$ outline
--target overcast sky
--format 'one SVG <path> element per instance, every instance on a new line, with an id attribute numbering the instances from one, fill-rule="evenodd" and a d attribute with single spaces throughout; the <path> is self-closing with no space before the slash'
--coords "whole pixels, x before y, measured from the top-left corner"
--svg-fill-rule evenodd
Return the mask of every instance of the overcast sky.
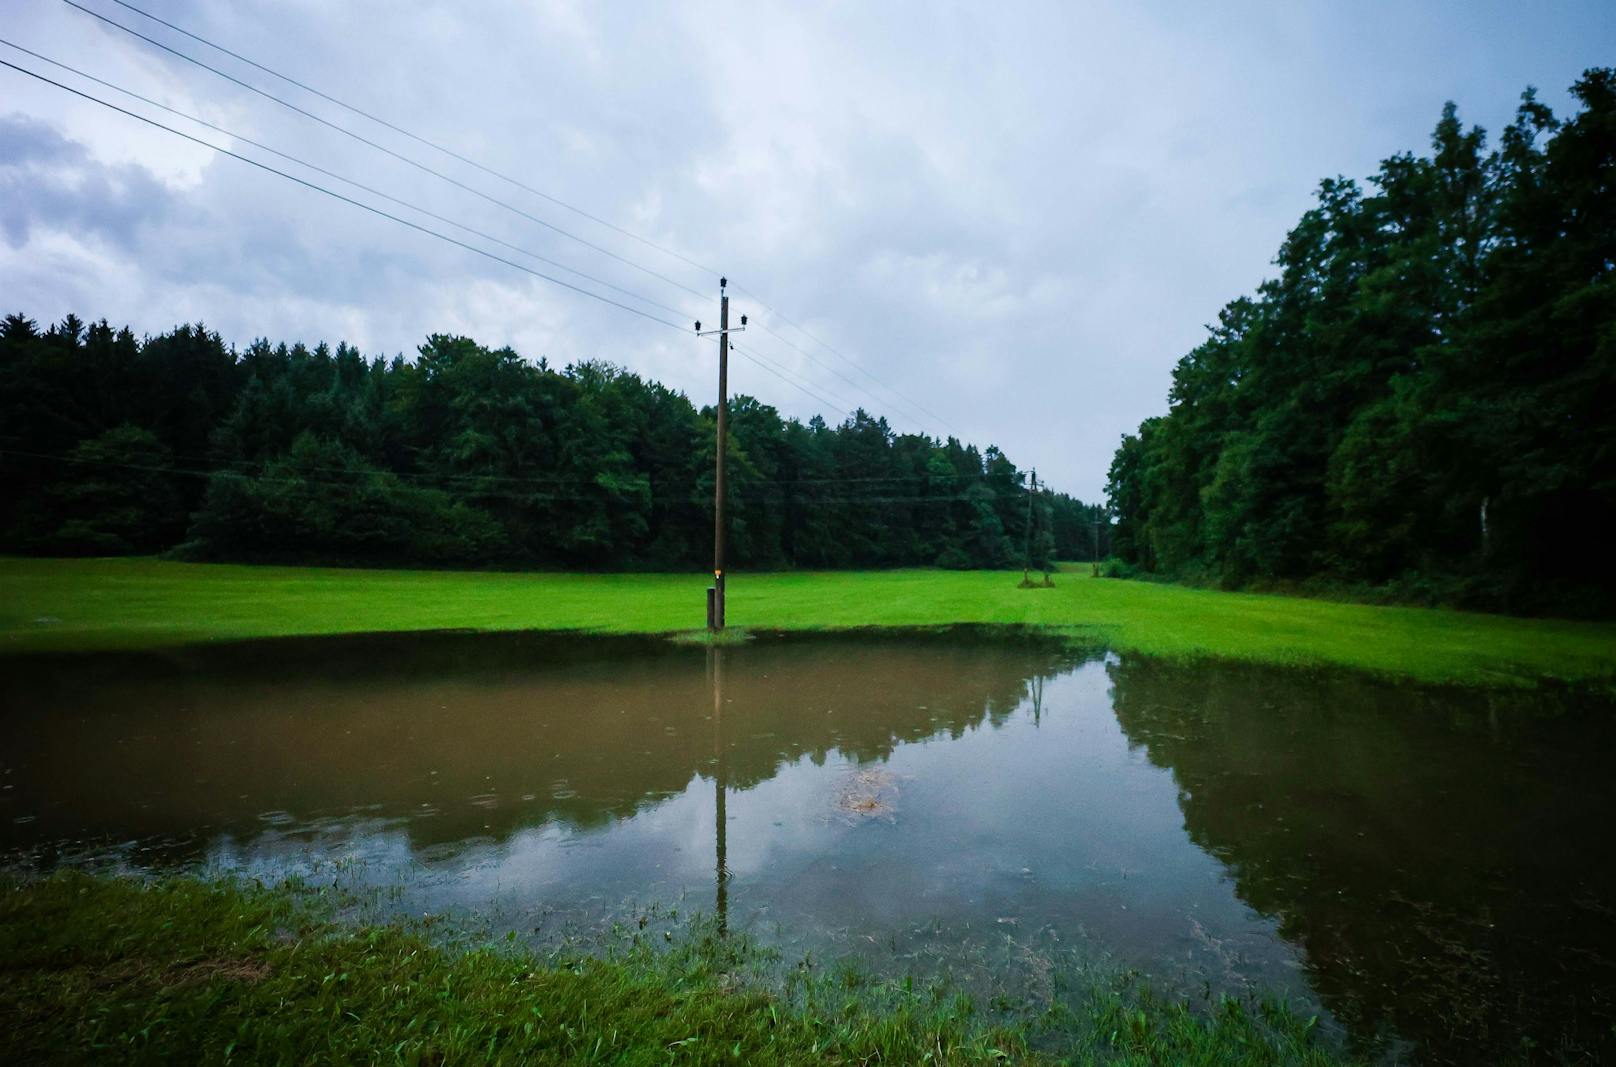
<path id="1" fill-rule="evenodd" d="M 1322 176 L 1363 177 L 1396 150 L 1423 150 L 1445 99 L 1496 135 L 1528 83 L 1559 113 L 1580 70 L 1616 60 L 1616 19 L 1609 3 L 1122 4 L 382 2 L 378 0 L 134 0 L 141 8 L 731 277 L 734 312 L 753 316 L 742 343 L 818 394 L 815 399 L 744 358 L 733 362 L 730 385 L 802 418 L 864 405 L 900 428 L 995 444 L 1060 488 L 1096 499 L 1119 436 L 1164 407 L 1170 369 L 1228 300 L 1254 289 Z M 606 358 L 710 403 L 717 351 L 688 335 L 689 320 L 717 321 L 716 277 L 354 115 L 104 0 L 82 3 L 707 297 L 703 299 L 391 158 L 51 0 L 2 0 L 1 37 L 677 310 L 658 309 L 495 245 L 497 253 L 676 322 L 681 333 L 397 225 L 0 67 L 0 308 L 49 322 L 71 312 L 152 333 L 200 318 L 228 339 L 347 340 L 372 354 L 410 353 L 429 332 L 456 332 L 556 363 Z M 0 46 L 0 56 L 367 201 L 375 199 Z M 386 204 L 390 210 L 484 246 L 484 241 Z"/>

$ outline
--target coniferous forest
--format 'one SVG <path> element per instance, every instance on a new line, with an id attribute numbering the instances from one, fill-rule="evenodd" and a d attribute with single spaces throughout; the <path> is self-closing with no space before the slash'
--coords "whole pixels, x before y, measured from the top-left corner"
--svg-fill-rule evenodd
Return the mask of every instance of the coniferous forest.
<path id="1" fill-rule="evenodd" d="M 1609 614 L 1616 606 L 1616 115 L 1616 69 L 1594 69 L 1575 83 L 1576 115 L 1558 118 L 1528 90 L 1494 148 L 1448 104 L 1432 137 L 1430 154 L 1390 156 L 1366 185 L 1329 178 L 1277 253 L 1277 276 L 1224 308 L 1206 340 L 1180 360 L 1173 374 L 1168 414 L 1146 420 L 1115 454 L 1108 486 L 1118 556 L 1148 571 L 1239 586 L 1256 582 L 1377 585 L 1405 597 L 1512 611 Z"/>
<path id="2" fill-rule="evenodd" d="M 676 392 L 605 362 L 557 369 L 459 337 L 431 336 L 413 359 L 366 358 L 353 348 L 255 343 L 238 352 L 200 324 L 137 340 L 131 331 L 69 318 L 48 328 L 14 313 L 0 327 L 0 552 L 102 555 L 172 551 L 185 558 L 389 565 L 704 569 L 711 562 L 715 415 Z M 1026 476 L 999 450 L 894 432 L 884 419 L 858 411 L 839 425 L 785 419 L 769 405 L 744 395 L 729 401 L 729 558 L 736 566 L 824 568 L 913 565 L 959 568 L 1022 565 L 1030 543 L 1034 566 L 1089 556 L 1100 507 L 1042 490 L 1029 502 Z"/>

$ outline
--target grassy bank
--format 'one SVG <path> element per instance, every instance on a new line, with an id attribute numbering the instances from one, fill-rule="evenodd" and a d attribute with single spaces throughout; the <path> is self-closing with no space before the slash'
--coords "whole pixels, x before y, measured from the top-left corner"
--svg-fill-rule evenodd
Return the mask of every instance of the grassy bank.
<path id="1" fill-rule="evenodd" d="M 1020 573 L 918 570 L 734 575 L 730 581 L 729 622 L 738 627 L 793 629 L 1015 622 L 1071 629 L 1104 641 L 1120 651 L 1169 656 L 1212 656 L 1258 662 L 1343 666 L 1426 681 L 1502 687 L 1532 685 L 1546 679 L 1616 686 L 1616 624 L 1514 618 L 1448 611 L 1366 605 L 1089 578 L 1085 569 L 1057 576 L 1055 589 L 1017 589 Z M 701 625 L 706 581 L 702 575 L 420 572 L 186 564 L 142 559 L 47 560 L 0 558 L 0 651 L 128 649 L 231 638 L 433 629 L 589 629 L 613 632 L 664 632 Z"/>
<path id="2" fill-rule="evenodd" d="M 659 953 L 631 945 L 606 957 L 536 956 L 508 946 L 449 950 L 398 926 L 347 926 L 325 921 L 307 899 L 289 892 L 178 878 L 153 883 L 67 872 L 42 881 L 0 881 L 0 1062 L 483 1063 L 930 1063 L 1055 1062 L 1317 1064 L 1336 1062 L 1313 1040 L 1311 1024 L 1283 1011 L 1228 1002 L 1198 1015 L 1180 1003 L 1096 991 L 1045 1019 L 1013 1024 L 984 1019 L 961 997 L 889 984 L 875 989 L 836 979 L 796 980 L 776 989 L 747 978 L 745 945 L 697 934 Z"/>

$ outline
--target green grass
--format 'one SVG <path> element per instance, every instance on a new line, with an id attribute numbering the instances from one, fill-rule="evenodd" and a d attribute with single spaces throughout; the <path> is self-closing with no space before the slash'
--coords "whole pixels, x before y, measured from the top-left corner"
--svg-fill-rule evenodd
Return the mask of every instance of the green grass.
<path id="1" fill-rule="evenodd" d="M 0 1062 L 249 1063 L 823 1064 L 1052 1062 L 1146 1064 L 1326 1064 L 1336 1062 L 1315 1038 L 1312 1023 L 1269 1003 L 1224 1000 L 1197 1014 L 1180 1001 L 1096 987 L 1030 1021 L 984 1018 L 969 1000 L 937 986 L 918 990 L 903 982 L 870 983 L 845 975 L 762 983 L 747 963 L 756 951 L 699 927 L 657 952 L 634 940 L 605 956 L 537 955 L 510 944 L 455 949 L 399 926 L 342 925 L 326 920 L 306 893 L 182 877 L 145 882 L 67 871 L 39 881 L 0 880 Z"/>
<path id="2" fill-rule="evenodd" d="M 1549 679 L 1604 687 L 1616 686 L 1616 624 L 1516 618 L 1453 611 L 1368 605 L 1094 578 L 1077 569 L 1057 575 L 1054 589 L 1019 589 L 1020 572 L 899 571 L 736 573 L 730 579 L 728 617 L 732 626 L 757 630 L 989 623 L 1030 624 L 1065 629 L 1106 642 L 1118 651 L 1175 657 L 1209 656 L 1257 662 L 1348 667 L 1430 682 L 1496 687 L 1532 686 Z M 705 618 L 704 575 L 505 573 L 362 570 L 191 564 L 144 559 L 58 560 L 0 558 L 0 651 L 131 649 L 222 639 L 429 629 L 581 629 L 608 632 L 665 632 L 697 629 Z"/>

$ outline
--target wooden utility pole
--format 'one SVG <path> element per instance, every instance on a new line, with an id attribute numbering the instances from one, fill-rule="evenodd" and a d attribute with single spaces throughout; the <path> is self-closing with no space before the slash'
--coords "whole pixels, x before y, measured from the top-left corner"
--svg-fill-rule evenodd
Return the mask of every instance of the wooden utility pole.
<path id="1" fill-rule="evenodd" d="M 1031 581 L 1029 576 L 1031 561 L 1033 505 L 1033 499 L 1036 493 L 1036 471 L 1034 468 L 1030 473 L 1030 484 L 1028 498 L 1025 538 L 1024 571 L 1023 585 L 1027 585 Z"/>
<path id="2" fill-rule="evenodd" d="M 715 510 L 714 541 L 714 580 L 715 600 L 714 613 L 709 625 L 714 632 L 723 630 L 725 623 L 725 582 L 726 484 L 725 480 L 727 441 L 727 369 L 729 299 L 725 291 L 727 279 L 721 279 L 721 311 L 718 366 L 718 397 L 716 439 Z"/>
<path id="3" fill-rule="evenodd" d="M 724 630 L 725 622 L 726 487 L 725 477 L 727 442 L 727 362 L 729 343 L 729 299 L 726 293 L 727 278 L 720 278 L 720 328 L 715 331 L 702 331 L 700 321 L 695 322 L 696 334 L 701 337 L 715 332 L 719 335 L 718 394 L 716 421 L 716 445 L 713 586 L 708 589 L 707 625 L 715 633 Z M 745 329 L 747 317 L 743 314 L 738 332 Z"/>
<path id="4" fill-rule="evenodd" d="M 1099 530 L 1103 520 L 1098 519 L 1090 521 L 1093 537 L 1093 547 L 1091 552 L 1092 568 L 1092 577 L 1099 577 L 1099 558 L 1098 554 L 1099 542 Z"/>

